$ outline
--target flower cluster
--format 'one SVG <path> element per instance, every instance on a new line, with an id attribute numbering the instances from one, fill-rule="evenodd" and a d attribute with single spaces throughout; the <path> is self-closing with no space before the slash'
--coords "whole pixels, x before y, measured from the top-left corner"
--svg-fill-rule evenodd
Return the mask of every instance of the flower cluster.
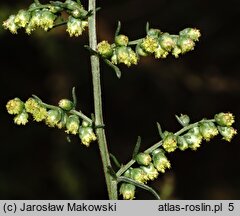
<path id="1" fill-rule="evenodd" d="M 62 19 L 61 15 L 62 15 L 61 11 L 66 11 L 68 15 L 68 20 L 61 23 L 66 24 L 67 22 L 67 27 L 66 31 L 68 32 L 70 36 L 78 36 L 82 34 L 82 33 L 88 25 L 87 18 L 89 14 L 83 7 L 82 5 L 72 0 L 66 0 L 64 3 L 56 1 L 49 4 L 44 5 L 35 3 L 31 4 L 27 10 L 20 9 L 16 15 L 11 15 L 7 20 L 3 22 L 3 27 L 9 30 L 12 34 L 17 34 L 18 29 L 25 28 L 25 32 L 30 35 L 32 32 L 38 28 L 41 28 L 46 31 L 52 29 L 55 25 L 59 25 L 58 20 Z"/>
<path id="2" fill-rule="evenodd" d="M 183 127 L 180 133 L 174 133 L 166 131 L 162 134 L 163 141 L 161 142 L 162 148 L 157 148 L 150 153 L 141 152 L 136 155 L 135 160 L 139 166 L 134 168 L 130 167 L 124 174 L 124 176 L 132 179 L 140 183 L 145 184 L 147 183 L 147 181 L 156 179 L 160 173 L 165 173 L 166 169 L 170 169 L 171 165 L 165 154 L 173 152 L 178 148 L 182 151 L 188 149 L 197 150 L 202 142 L 202 140 L 208 141 L 220 133 L 223 137 L 223 139 L 230 142 L 234 135 L 238 132 L 231 126 L 234 122 L 234 116 L 230 113 L 219 113 L 214 116 L 214 119 L 210 120 L 204 119 L 196 123 L 189 125 L 190 119 L 187 115 L 176 116 L 178 121 Z M 120 187 L 120 193 L 123 197 L 123 199 L 134 199 L 136 187 L 130 183 L 122 183 Z"/>
<path id="3" fill-rule="evenodd" d="M 128 46 L 129 40 L 127 36 L 123 35 L 119 35 L 115 37 L 115 43 L 111 44 L 111 45 L 106 41 L 105 40 L 99 43 L 97 47 L 97 50 L 100 55 L 104 58 L 111 59 L 111 61 L 113 64 L 117 64 L 122 63 L 128 66 L 128 67 L 132 65 L 136 65 L 138 61 L 138 57 L 136 53 L 134 52 L 130 46 Z"/>
<path id="4" fill-rule="evenodd" d="M 136 161 L 140 167 L 134 168 L 130 167 L 124 174 L 124 176 L 132 179 L 140 183 L 146 184 L 148 182 L 147 181 L 156 179 L 158 177 L 159 173 L 165 173 L 165 170 L 170 168 L 171 166 L 169 161 L 165 155 L 165 151 L 160 148 L 156 148 L 151 154 L 151 155 L 147 153 L 141 153 L 137 154 L 136 158 Z M 135 193 L 135 186 L 129 183 L 122 183 L 120 187 L 120 193 L 123 197 L 123 199 L 134 199 Z"/>
<path id="5" fill-rule="evenodd" d="M 25 103 L 18 98 L 14 98 L 7 103 L 6 107 L 9 114 L 15 115 L 14 119 L 14 123 L 18 125 L 24 125 L 27 123 L 31 113 L 33 120 L 39 122 L 43 121 L 47 126 L 52 127 L 56 127 L 60 129 L 65 129 L 65 132 L 69 134 L 78 135 L 83 145 L 88 146 L 93 140 L 94 142 L 97 138 L 90 123 L 83 120 L 81 123 L 79 116 L 75 114 L 71 114 L 70 111 L 74 109 L 74 105 L 73 102 L 67 99 L 60 99 L 58 107 L 50 106 L 53 108 L 47 109 L 45 105 L 41 103 L 35 98 L 29 98 Z"/>
<path id="6" fill-rule="evenodd" d="M 177 59 L 179 56 L 179 54 L 183 54 L 190 51 L 194 49 L 195 43 L 195 42 L 199 40 L 200 35 L 200 31 L 198 29 L 192 28 L 187 28 L 179 32 L 179 35 L 170 35 L 170 34 L 165 32 L 165 33 L 162 32 L 158 29 L 150 29 L 148 32 L 146 37 L 140 41 L 137 45 L 136 52 L 137 50 L 138 55 L 143 56 L 154 54 L 155 58 L 166 58 L 169 53 L 172 53 Z"/>
<path id="7" fill-rule="evenodd" d="M 174 151 L 178 148 L 183 151 L 189 148 L 193 150 L 197 150 L 200 146 L 202 142 L 202 140 L 204 140 L 208 141 L 220 133 L 223 137 L 223 139 L 230 142 L 235 134 L 238 132 L 232 127 L 231 127 L 234 122 L 234 116 L 230 113 L 220 113 L 215 115 L 214 120 L 203 120 L 194 125 L 194 126 L 184 134 L 180 136 L 176 136 L 175 134 L 168 132 L 164 132 L 163 145 L 162 145 L 166 152 L 172 152 Z"/>
<path id="8" fill-rule="evenodd" d="M 110 59 L 112 63 L 116 65 L 122 63 L 128 66 L 135 65 L 137 64 L 140 56 L 146 56 L 154 54 L 155 58 L 166 58 L 169 53 L 172 53 L 176 58 L 180 55 L 190 51 L 194 49 L 195 43 L 199 39 L 200 35 L 200 30 L 193 28 L 187 28 L 179 32 L 179 35 L 171 35 L 168 33 L 164 33 L 157 29 L 149 29 L 145 38 L 137 40 L 137 43 L 130 43 L 128 37 L 124 35 L 116 35 L 114 44 L 110 44 L 105 40 L 99 43 L 97 47 L 97 51 L 103 58 Z M 131 45 L 136 45 L 135 53 L 132 49 Z"/>

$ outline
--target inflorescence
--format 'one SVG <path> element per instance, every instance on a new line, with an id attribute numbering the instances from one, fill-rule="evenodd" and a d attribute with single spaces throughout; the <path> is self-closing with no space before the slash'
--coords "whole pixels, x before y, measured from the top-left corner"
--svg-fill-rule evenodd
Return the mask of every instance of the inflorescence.
<path id="1" fill-rule="evenodd" d="M 112 45 L 108 41 L 104 40 L 98 44 L 97 49 L 98 54 L 103 58 L 108 59 L 115 65 L 122 63 L 128 66 L 135 65 L 138 63 L 140 56 L 146 56 L 153 55 L 157 58 L 166 58 L 168 55 L 170 53 L 177 58 L 178 58 L 180 54 L 184 54 L 194 49 L 195 43 L 201 35 L 199 30 L 194 28 L 187 28 L 179 32 L 179 35 L 171 35 L 168 33 L 162 32 L 158 29 L 148 29 L 146 37 L 135 41 L 129 42 L 129 38 L 125 35 L 120 34 L 115 36 L 115 41 Z M 134 52 L 130 45 L 136 45 Z"/>
<path id="2" fill-rule="evenodd" d="M 66 24 L 67 28 L 66 30 L 70 36 L 78 36 L 82 34 L 82 33 L 88 25 L 87 19 L 92 13 L 85 10 L 83 6 L 80 1 L 76 2 L 72 0 L 67 0 L 64 2 L 56 1 L 52 1 L 48 4 L 32 3 L 27 10 L 23 9 L 19 10 L 17 14 L 11 15 L 7 20 L 3 22 L 3 27 L 8 30 L 13 34 L 17 34 L 18 29 L 25 28 L 25 32 L 30 35 L 32 32 L 38 28 L 42 28 L 43 30 L 48 31 L 52 29 L 53 27 L 62 25 Z M 65 18 L 67 13 L 68 19 Z"/>
<path id="3" fill-rule="evenodd" d="M 91 142 L 96 140 L 97 138 L 94 132 L 93 127 L 91 121 L 81 120 L 81 115 L 78 115 L 79 112 L 76 111 L 73 102 L 67 99 L 60 99 L 58 106 L 54 106 L 43 103 L 40 99 L 31 97 L 25 103 L 18 98 L 14 98 L 7 103 L 6 107 L 9 114 L 15 115 L 14 119 L 14 123 L 18 125 L 26 125 L 31 115 L 34 121 L 39 122 L 45 122 L 46 125 L 50 127 L 56 127 L 60 129 L 65 129 L 66 134 L 71 134 L 76 135 L 78 134 L 81 141 L 85 146 L 89 146 Z"/>
<path id="4" fill-rule="evenodd" d="M 222 135 L 223 139 L 229 142 L 231 141 L 233 137 L 238 132 L 231 126 L 234 122 L 234 116 L 230 113 L 219 113 L 214 116 L 214 119 L 209 120 L 205 119 L 193 124 L 189 124 L 189 117 L 186 115 L 176 116 L 178 120 L 183 127 L 179 132 L 175 133 L 170 132 L 166 131 L 160 134 L 162 138 L 162 140 L 158 146 L 150 151 L 149 149 L 144 152 L 141 152 L 136 155 L 134 159 L 137 163 L 137 166 L 128 168 L 123 175 L 128 178 L 132 179 L 139 183 L 143 184 L 147 184 L 147 181 L 156 179 L 160 173 L 165 173 L 166 169 L 169 169 L 171 166 L 170 162 L 166 156 L 166 153 L 170 153 L 175 151 L 177 148 L 183 151 L 187 149 L 196 150 L 201 146 L 202 140 L 208 141 L 220 133 Z M 134 184 L 123 182 L 120 187 L 120 193 L 123 197 L 123 199 L 135 199 L 135 193 L 136 187 Z"/>

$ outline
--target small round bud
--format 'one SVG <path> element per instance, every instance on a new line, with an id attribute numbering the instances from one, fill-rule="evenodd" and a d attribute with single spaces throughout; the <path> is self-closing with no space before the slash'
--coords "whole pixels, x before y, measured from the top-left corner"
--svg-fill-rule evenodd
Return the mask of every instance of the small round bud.
<path id="1" fill-rule="evenodd" d="M 189 125 L 190 120 L 189 116 L 185 114 L 181 114 L 180 116 L 176 116 L 177 119 L 180 124 L 184 127 L 188 125 Z"/>
<path id="2" fill-rule="evenodd" d="M 182 54 L 183 54 L 190 51 L 194 49 L 195 44 L 193 40 L 190 38 L 186 36 L 180 36 L 177 42 L 177 44 L 181 50 Z"/>
<path id="3" fill-rule="evenodd" d="M 151 160 L 152 160 L 150 155 L 146 153 L 140 152 L 142 153 L 137 154 L 135 159 L 139 165 L 143 165 L 146 166 L 150 164 Z"/>
<path id="4" fill-rule="evenodd" d="M 97 140 L 97 138 L 93 131 L 94 130 L 90 127 L 80 127 L 79 132 L 79 137 L 81 140 L 82 144 L 86 145 L 87 147 L 89 146 L 91 142 Z"/>
<path id="5" fill-rule="evenodd" d="M 131 174 L 131 178 L 136 181 L 140 183 L 145 183 L 147 179 L 147 176 L 145 172 L 140 168 L 133 168 L 130 170 Z"/>
<path id="6" fill-rule="evenodd" d="M 70 9 L 68 10 L 73 10 L 77 8 L 81 8 L 82 6 L 82 5 L 74 1 L 70 0 L 66 0 L 65 2 L 66 8 Z"/>
<path id="7" fill-rule="evenodd" d="M 186 141 L 188 144 L 189 148 L 191 148 L 193 150 L 197 150 L 197 148 L 199 148 L 202 141 L 202 137 L 199 131 L 199 128 L 197 127 L 195 127 L 192 129 L 187 133 L 183 135 L 183 137 Z"/>
<path id="8" fill-rule="evenodd" d="M 127 46 L 129 41 L 128 37 L 124 35 L 120 34 L 122 35 L 117 35 L 115 38 L 115 44 L 118 46 Z"/>
<path id="9" fill-rule="evenodd" d="M 25 28 L 28 23 L 30 19 L 31 15 L 30 12 L 29 12 L 25 10 L 19 10 L 19 11 L 16 16 L 14 20 L 15 23 L 19 26 Z"/>
<path id="10" fill-rule="evenodd" d="M 66 133 L 68 133 L 76 135 L 78 133 L 80 121 L 79 122 L 79 117 L 75 115 L 71 115 L 67 118 L 66 125 Z"/>
<path id="11" fill-rule="evenodd" d="M 187 141 L 186 140 L 183 136 L 178 136 L 177 139 L 178 148 L 182 151 L 186 150 L 189 146 L 188 145 Z"/>
<path id="12" fill-rule="evenodd" d="M 62 110 L 56 109 L 52 110 L 49 110 L 47 114 L 47 116 L 45 120 L 46 120 L 46 124 L 50 127 L 55 127 L 61 119 L 62 116 L 61 111 Z"/>
<path id="13" fill-rule="evenodd" d="M 206 141 L 208 141 L 212 138 L 218 134 L 218 130 L 214 123 L 212 122 L 208 122 L 204 123 L 200 123 L 199 127 L 200 131 L 201 134 Z"/>
<path id="14" fill-rule="evenodd" d="M 176 136 L 172 133 L 168 133 L 164 138 L 163 141 L 163 145 L 162 145 L 164 149 L 168 152 L 172 152 L 176 150 L 177 148 L 177 140 Z"/>
<path id="15" fill-rule="evenodd" d="M 159 42 L 161 46 L 164 50 L 168 51 L 168 52 L 172 50 L 176 45 L 175 41 L 173 39 L 169 33 L 163 33 L 159 38 Z"/>
<path id="16" fill-rule="evenodd" d="M 229 142 L 232 140 L 233 136 L 237 134 L 237 130 L 232 127 L 219 126 L 217 127 L 220 133 L 223 137 L 223 139 Z"/>
<path id="17" fill-rule="evenodd" d="M 120 187 L 120 191 L 119 189 L 120 195 L 122 195 L 124 200 L 130 200 L 134 199 L 136 187 L 134 185 L 127 183 L 122 183 Z"/>
<path id="18" fill-rule="evenodd" d="M 157 170 L 154 166 L 153 163 L 151 163 L 147 166 L 140 166 L 141 169 L 145 172 L 147 176 L 147 180 L 153 180 L 157 178 L 159 174 Z"/>
<path id="19" fill-rule="evenodd" d="M 129 168 L 126 172 L 125 170 L 124 176 L 130 178 L 131 178 L 131 169 L 133 168 Z"/>
<path id="20" fill-rule="evenodd" d="M 105 40 L 101 42 L 97 45 L 97 50 L 100 55 L 104 58 L 110 58 L 113 54 L 113 50 L 111 46 L 108 42 L 109 41 L 105 41 Z"/>
<path id="21" fill-rule="evenodd" d="M 28 121 L 28 114 L 24 109 L 22 112 L 14 117 L 14 123 L 18 125 L 26 125 L 26 124 Z"/>
<path id="22" fill-rule="evenodd" d="M 165 154 L 165 151 L 163 149 L 159 148 L 155 149 L 152 153 L 153 156 L 156 154 L 160 153 Z"/>
<path id="23" fill-rule="evenodd" d="M 171 165 L 169 161 L 165 155 L 164 153 L 160 152 L 159 152 L 153 155 L 153 163 L 156 169 L 160 172 L 165 173 L 165 171 L 166 169 L 171 167 Z"/>
<path id="24" fill-rule="evenodd" d="M 221 126 L 225 126 L 229 127 L 232 126 L 233 122 L 234 124 L 234 117 L 232 113 L 218 113 L 220 114 L 216 114 L 214 117 L 215 120 L 217 124 L 219 124 Z"/>
<path id="25" fill-rule="evenodd" d="M 8 19 L 3 22 L 3 25 L 4 29 L 8 30 L 7 29 L 13 34 L 17 34 L 17 30 L 18 30 L 20 26 L 18 26 L 15 22 L 15 17 L 16 17 L 15 15 L 11 15 Z"/>
<path id="26" fill-rule="evenodd" d="M 152 28 L 148 30 L 147 34 L 148 36 L 158 38 L 160 36 L 161 32 L 159 29 L 154 29 Z"/>
<path id="27" fill-rule="evenodd" d="M 82 35 L 82 33 L 88 25 L 88 22 L 87 21 L 83 21 L 75 18 L 71 16 L 69 16 L 67 24 L 67 29 L 65 30 L 69 33 L 70 37 L 75 36 L 77 37 L 78 36 Z"/>
<path id="28" fill-rule="evenodd" d="M 49 10 L 50 12 L 55 14 L 58 13 L 62 12 L 64 9 L 62 7 L 51 5 L 49 8 Z"/>
<path id="29" fill-rule="evenodd" d="M 150 36 L 145 37 L 142 41 L 141 46 L 141 48 L 143 48 L 146 52 L 150 53 L 154 53 L 157 49 L 159 44 L 158 43 L 158 39 L 154 37 Z"/>
<path id="30" fill-rule="evenodd" d="M 199 30 L 195 28 L 186 28 L 179 32 L 179 35 L 184 36 L 186 36 L 190 38 L 194 41 L 198 41 L 200 36 L 201 36 L 201 34 Z"/>
<path id="31" fill-rule="evenodd" d="M 24 103 L 18 98 L 15 98 L 7 102 L 6 107 L 7 110 L 9 114 L 19 114 L 23 111 L 24 107 Z"/>
<path id="32" fill-rule="evenodd" d="M 64 110 L 68 111 L 72 110 L 74 106 L 73 102 L 67 99 L 61 99 L 58 104 L 60 108 L 62 108 Z"/>
<path id="33" fill-rule="evenodd" d="M 90 123 L 84 120 L 82 122 L 82 127 L 90 127 L 92 125 Z"/>

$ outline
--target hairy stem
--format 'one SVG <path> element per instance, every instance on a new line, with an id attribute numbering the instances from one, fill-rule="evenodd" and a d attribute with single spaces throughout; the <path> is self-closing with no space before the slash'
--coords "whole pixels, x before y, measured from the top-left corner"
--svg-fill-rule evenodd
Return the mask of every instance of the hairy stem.
<path id="1" fill-rule="evenodd" d="M 96 129 L 96 133 L 97 135 L 99 148 L 103 166 L 104 173 L 108 191 L 109 199 L 117 199 L 117 181 L 112 177 L 108 171 L 108 167 L 111 167 L 110 157 L 109 154 L 106 139 L 104 128 L 100 128 L 102 127 Z M 91 65 L 93 85 L 94 102 L 95 116 L 95 125 L 104 125 L 103 118 L 102 110 L 101 87 L 100 74 L 99 57 L 95 55 L 91 55 Z M 96 0 L 89 0 L 89 11 L 93 11 L 93 15 L 89 17 L 89 45 L 92 50 L 96 50 L 97 46 L 96 25 Z"/>

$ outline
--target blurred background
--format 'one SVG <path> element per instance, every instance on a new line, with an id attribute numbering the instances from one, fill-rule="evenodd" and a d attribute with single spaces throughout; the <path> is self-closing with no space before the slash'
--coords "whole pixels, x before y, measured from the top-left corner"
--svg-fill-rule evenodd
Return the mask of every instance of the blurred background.
<path id="1" fill-rule="evenodd" d="M 128 68 L 121 65 L 122 77 L 119 81 L 111 69 L 102 63 L 101 67 L 104 115 L 109 149 L 123 164 L 129 161 L 138 135 L 142 137 L 142 151 L 159 140 L 156 124 L 157 121 L 161 123 L 163 129 L 175 132 L 181 128 L 173 115 L 178 114 L 188 114 L 193 122 L 204 118 L 212 118 L 217 112 L 232 112 L 236 117 L 235 128 L 240 129 L 240 102 L 239 24 L 237 18 L 240 12 L 236 1 L 232 0 L 227 2 L 198 0 L 190 1 L 144 0 L 99 1 L 97 5 L 102 8 L 98 13 L 98 40 L 108 40 L 112 43 L 118 19 L 123 23 L 121 33 L 126 34 L 133 40 L 145 36 L 145 25 L 149 20 L 150 26 L 174 34 L 187 27 L 195 27 L 201 30 L 202 35 L 194 50 L 176 59 L 171 56 L 164 60 L 157 60 L 151 57 L 143 58 L 137 66 Z M 13 123 L 13 116 L 8 115 L 5 106 L 8 100 L 17 97 L 25 101 L 33 94 L 37 95 L 47 103 L 56 104 L 61 98 L 71 98 L 71 87 L 76 86 L 79 108 L 89 116 L 93 109 L 91 78 L 88 52 L 83 48 L 83 44 L 88 44 L 87 33 L 78 38 L 69 38 L 63 26 L 47 33 L 40 30 L 29 36 L 20 30 L 16 36 L 4 30 L 1 25 L 0 30 L 1 69 L 0 78 L 1 97 L 0 95 L 0 199 L 107 199 L 107 195 L 98 147 L 95 142 L 88 148 L 80 144 L 78 137 L 72 137 L 72 142 L 68 143 L 64 131 L 47 127 L 42 123 L 31 122 L 25 126 L 18 126 Z M 201 148 L 196 152 L 189 150 L 184 152 L 178 151 L 168 155 L 173 168 L 149 184 L 157 190 L 164 199 L 240 199 L 240 174 L 239 170 L 240 160 L 240 138 L 238 134 L 230 144 L 218 136 L 208 143 L 204 141 Z M 3 0 L 0 4 L 0 23 L 11 14 L 15 13 L 21 8 L 27 8 L 31 1 L 11 1 Z M 151 195 L 138 189 L 136 195 L 137 199 L 154 199 Z M 87 0 L 81 1 L 87 8 Z"/>

